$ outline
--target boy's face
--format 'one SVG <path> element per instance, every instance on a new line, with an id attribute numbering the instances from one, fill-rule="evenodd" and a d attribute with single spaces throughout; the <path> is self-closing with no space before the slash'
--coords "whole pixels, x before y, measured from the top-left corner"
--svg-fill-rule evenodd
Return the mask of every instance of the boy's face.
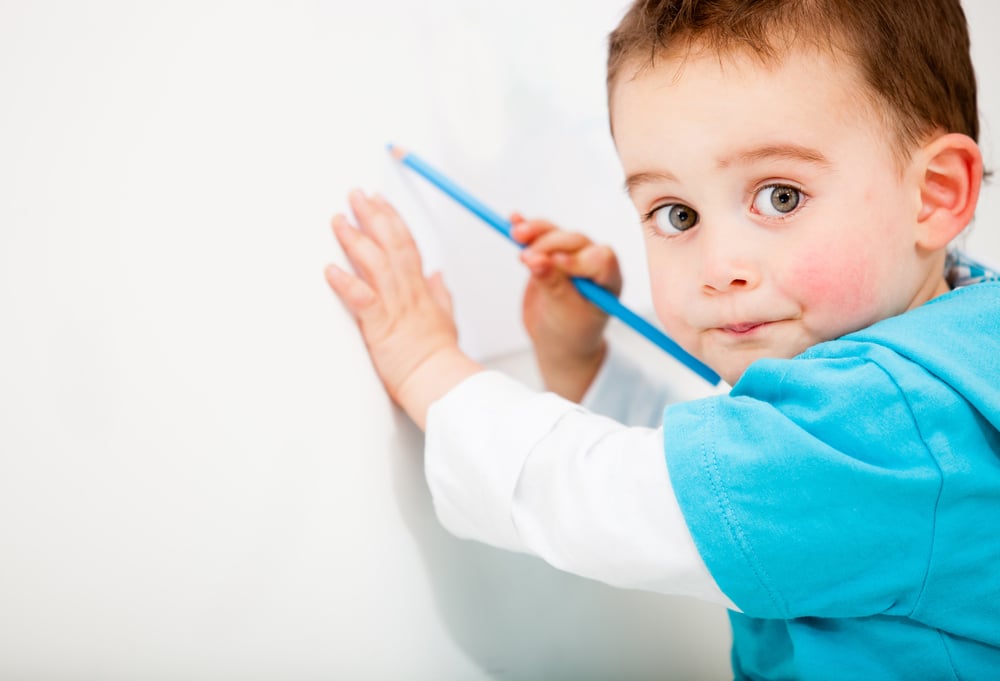
<path id="1" fill-rule="evenodd" d="M 748 57 L 690 54 L 684 62 L 665 58 L 630 81 L 627 71 L 613 88 L 611 103 L 615 139 L 632 200 L 642 218 L 655 310 L 670 335 L 733 384 L 751 362 L 762 357 L 789 358 L 822 341 L 838 337 L 914 307 L 947 290 L 942 274 L 943 254 L 923 251 L 916 246 L 921 180 L 912 164 L 902 172 L 893 156 L 891 130 L 874 116 L 854 69 L 820 54 L 793 51 L 776 66 L 765 67 Z"/>

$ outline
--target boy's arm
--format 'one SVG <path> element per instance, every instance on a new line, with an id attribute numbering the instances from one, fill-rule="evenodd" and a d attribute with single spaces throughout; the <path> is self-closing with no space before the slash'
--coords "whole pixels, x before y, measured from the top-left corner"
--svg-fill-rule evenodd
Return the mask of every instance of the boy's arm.
<path id="1" fill-rule="evenodd" d="M 432 405 L 428 417 L 425 470 L 439 520 L 453 534 L 503 548 L 537 555 L 562 570 L 618 586 L 691 596 L 733 608 L 702 561 L 673 492 L 664 457 L 662 429 L 629 428 L 550 393 L 537 393 L 497 371 L 484 371 L 462 383 Z"/>
<path id="2" fill-rule="evenodd" d="M 357 321 L 375 368 L 391 398 L 402 407 L 419 427 L 425 429 L 427 408 L 457 384 L 483 369 L 459 350 L 450 297 L 439 275 L 424 278 L 419 253 L 406 226 L 393 208 L 380 197 L 368 197 L 356 190 L 350 194 L 349 201 L 359 228 L 351 225 L 344 215 L 333 217 L 333 231 L 357 274 L 352 274 L 330 264 L 325 272 L 328 283 Z"/>
<path id="3" fill-rule="evenodd" d="M 664 464 L 660 431 L 626 428 L 613 421 L 589 413 L 551 393 L 536 393 L 497 372 L 486 372 L 459 350 L 449 297 L 438 276 L 424 279 L 418 253 L 402 220 L 385 201 L 354 192 L 349 199 L 360 229 L 354 228 L 343 215 L 333 218 L 334 231 L 357 274 L 351 274 L 331 265 L 326 270 L 327 281 L 357 320 L 377 371 L 388 392 L 428 434 L 425 465 L 437 512 L 445 526 L 458 534 L 508 548 L 533 553 L 566 570 L 619 585 L 693 595 L 729 605 L 702 562 L 674 499 Z"/>
<path id="4" fill-rule="evenodd" d="M 604 332 L 608 319 L 606 314 L 581 296 L 571 282 L 570 277 L 587 277 L 616 294 L 621 292 L 622 278 L 615 254 L 609 247 L 595 244 L 586 235 L 566 231 L 545 220 L 526 220 L 516 213 L 512 218 L 514 238 L 526 246 L 520 257 L 532 273 L 523 298 L 523 322 L 532 342 L 540 374 L 547 389 L 575 402 L 581 400 L 602 365 L 607 352 Z"/>

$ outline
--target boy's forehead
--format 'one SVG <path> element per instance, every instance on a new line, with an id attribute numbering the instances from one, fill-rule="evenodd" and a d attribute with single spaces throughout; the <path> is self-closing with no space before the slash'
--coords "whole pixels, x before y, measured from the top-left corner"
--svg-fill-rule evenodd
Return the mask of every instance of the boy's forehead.
<path id="1" fill-rule="evenodd" d="M 675 89 L 699 91 L 706 98 L 725 98 L 729 91 L 717 89 L 721 85 L 731 87 L 742 82 L 753 83 L 767 83 L 775 76 L 799 79 L 787 81 L 785 91 L 788 97 L 814 92 L 818 83 L 831 86 L 824 94 L 839 90 L 858 94 L 858 89 L 867 87 L 856 64 L 841 53 L 813 48 L 790 48 L 769 57 L 763 57 L 749 50 L 736 50 L 720 53 L 705 48 L 693 47 L 687 49 L 661 53 L 653 59 L 633 59 L 625 63 L 611 86 L 609 101 L 613 103 L 619 93 L 630 94 L 637 90 Z"/>
<path id="2" fill-rule="evenodd" d="M 730 41 L 723 43 L 706 38 L 678 36 L 669 47 L 661 46 L 633 53 L 630 57 L 625 57 L 616 70 L 614 82 L 628 81 L 651 72 L 666 76 L 682 74 L 684 65 L 690 62 L 714 62 L 722 71 L 745 70 L 752 72 L 766 72 L 781 69 L 786 63 L 804 60 L 820 62 L 835 71 L 860 75 L 860 63 L 852 48 L 844 48 L 851 43 L 835 33 L 793 32 L 781 29 L 770 36 L 766 44 L 752 44 L 748 42 Z"/>
<path id="3" fill-rule="evenodd" d="M 858 71 L 820 50 L 791 50 L 766 62 L 750 54 L 737 53 L 722 55 L 688 50 L 684 54 L 657 58 L 652 64 L 632 61 L 612 86 L 609 101 L 612 130 L 620 154 L 648 147 L 659 137 L 683 141 L 687 135 L 701 133 L 706 145 L 751 142 L 755 138 L 775 140 L 801 140 L 806 147 L 815 145 L 837 131 L 846 128 L 870 128 L 870 134 L 884 143 L 886 131 L 881 117 L 874 114 L 870 96 Z"/>

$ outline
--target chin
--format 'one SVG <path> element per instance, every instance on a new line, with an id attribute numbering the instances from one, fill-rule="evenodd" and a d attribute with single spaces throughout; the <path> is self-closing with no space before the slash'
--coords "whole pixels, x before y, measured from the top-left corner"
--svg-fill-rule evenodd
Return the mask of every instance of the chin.
<path id="1" fill-rule="evenodd" d="M 733 386 L 740 378 L 753 360 L 740 363 L 733 362 L 733 357 L 724 358 L 720 362 L 718 358 L 698 358 L 719 375 L 722 380 L 730 386 Z"/>
<path id="2" fill-rule="evenodd" d="M 758 356 L 752 356 L 743 361 L 735 364 L 730 357 L 728 362 L 724 361 L 709 364 L 720 376 L 728 385 L 732 386 L 736 384 L 750 366 L 755 362 L 761 359 L 767 359 L 780 358 L 772 354 L 762 353 Z"/>
<path id="3" fill-rule="evenodd" d="M 743 367 L 737 370 L 730 370 L 728 371 L 724 369 L 717 372 L 725 383 L 730 386 L 734 386 L 742 376 L 745 371 L 746 367 Z"/>

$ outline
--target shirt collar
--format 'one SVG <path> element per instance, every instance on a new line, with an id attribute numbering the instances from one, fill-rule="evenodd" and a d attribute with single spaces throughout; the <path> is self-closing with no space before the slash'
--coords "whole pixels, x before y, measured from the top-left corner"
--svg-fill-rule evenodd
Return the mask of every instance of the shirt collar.
<path id="1" fill-rule="evenodd" d="M 980 263 L 973 260 L 960 251 L 950 251 L 947 255 L 945 266 L 945 278 L 949 286 L 954 289 L 987 281 L 1000 281 L 1000 273 L 992 270 Z"/>

